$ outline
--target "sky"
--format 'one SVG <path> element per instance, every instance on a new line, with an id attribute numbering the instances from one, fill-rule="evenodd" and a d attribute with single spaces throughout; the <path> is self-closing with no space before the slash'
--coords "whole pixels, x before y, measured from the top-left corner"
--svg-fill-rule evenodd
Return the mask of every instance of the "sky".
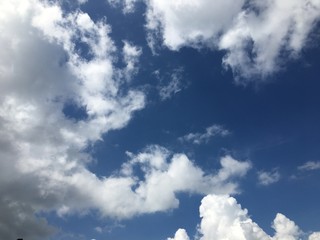
<path id="1" fill-rule="evenodd" d="M 0 239 L 53 240 L 320 240 L 320 124 L 320 44 L 320 0 L 249 0 L 73 0 L 0 0 Z"/>

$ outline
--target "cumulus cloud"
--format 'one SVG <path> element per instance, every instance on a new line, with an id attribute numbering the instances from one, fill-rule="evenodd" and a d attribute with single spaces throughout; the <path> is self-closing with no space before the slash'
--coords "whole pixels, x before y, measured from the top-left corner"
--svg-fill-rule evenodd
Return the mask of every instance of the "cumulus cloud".
<path id="1" fill-rule="evenodd" d="M 320 168 L 320 162 L 318 161 L 319 162 L 315 161 L 309 161 L 304 164 L 298 167 L 298 170 L 303 171 L 319 170 Z"/>
<path id="2" fill-rule="evenodd" d="M 145 97 L 143 93 L 130 87 L 130 81 L 125 84 L 121 76 L 135 73 L 134 69 L 142 50 L 125 41 L 122 51 L 124 59 L 127 64 L 123 69 L 115 67 L 117 49 L 109 36 L 110 26 L 103 20 L 94 22 L 89 15 L 79 10 L 64 12 L 57 1 L 48 2 L 35 0 L 0 1 L 0 43 L 3 49 L 0 61 L 0 194 L 0 239 L 15 239 L 20 236 L 32 239 L 43 239 L 55 231 L 44 219 L 38 218 L 36 214 L 46 212 L 55 212 L 60 216 L 78 213 L 85 213 L 95 208 L 101 216 L 119 219 L 128 218 L 141 214 L 163 211 L 177 207 L 179 203 L 176 193 L 185 192 L 199 194 L 219 193 L 224 194 L 238 193 L 239 189 L 235 178 L 243 177 L 250 168 L 250 163 L 237 161 L 228 155 L 220 159 L 221 168 L 210 173 L 204 171 L 197 166 L 184 154 L 174 154 L 159 146 L 152 146 L 137 154 L 130 153 L 128 161 L 116 172 L 110 176 L 98 177 L 86 168 L 93 158 L 85 151 L 87 147 L 101 139 L 102 135 L 111 130 L 122 128 L 130 121 L 134 112 L 145 107 Z M 86 112 L 82 118 L 71 118 L 65 110 L 66 104 Z M 140 168 L 139 173 L 134 170 Z"/>
<path id="3" fill-rule="evenodd" d="M 223 66 L 231 68 L 238 83 L 246 83 L 257 78 L 263 79 L 280 70 L 288 59 L 295 59 L 300 53 L 302 48 L 306 46 L 310 33 L 318 22 L 320 18 L 320 2 L 316 0 L 304 0 L 282 1 L 269 0 L 265 1 L 246 1 L 222 0 L 217 1 L 203 0 L 175 1 L 165 0 L 161 1 L 153 0 L 146 0 L 147 8 L 146 16 L 148 33 L 148 40 L 151 48 L 155 49 L 159 38 L 168 49 L 177 50 L 185 46 L 200 48 L 207 47 L 227 52 L 223 58 Z"/>
<path id="4" fill-rule="evenodd" d="M 308 240 L 319 240 L 320 238 L 320 232 L 314 232 L 316 233 L 312 233 L 309 237 Z"/>
<path id="5" fill-rule="evenodd" d="M 91 157 L 85 152 L 86 146 L 100 139 L 102 134 L 110 130 L 125 127 L 134 112 L 144 107 L 145 98 L 143 93 L 130 88 L 119 91 L 122 82 L 113 73 L 122 69 L 115 69 L 113 56 L 117 50 L 109 36 L 110 27 L 103 21 L 94 22 L 87 14 L 77 10 L 69 13 L 63 12 L 58 3 L 33 0 L 19 1 L 0 1 L 0 42 L 3 49 L 0 60 L 0 131 L 1 135 L 0 188 L 1 196 L 0 239 L 15 239 L 20 236 L 32 239 L 42 239 L 53 232 L 44 219 L 35 218 L 35 213 L 54 210 L 61 215 L 92 206 L 87 196 L 86 187 L 95 184 L 101 185 L 100 179 L 86 169 L 86 165 L 91 161 Z M 64 112 L 65 105 L 71 103 L 75 108 L 84 109 L 86 117 L 78 120 L 69 118 Z M 85 183 L 82 187 L 78 183 Z M 79 46 L 85 45 L 86 49 Z"/>
<path id="6" fill-rule="evenodd" d="M 237 20 L 232 28 L 231 28 L 223 35 L 219 44 L 219 48 L 229 51 L 223 60 L 224 64 L 231 67 L 234 73 L 240 77 L 249 78 L 253 76 L 259 76 L 266 77 L 281 68 L 286 58 L 294 58 L 298 56 L 301 50 L 306 44 L 309 34 L 320 18 L 320 2 L 312 0 L 299 0 L 284 2 L 270 0 L 262 3 L 258 1 L 254 1 L 251 10 L 244 11 L 239 14 Z"/>
<path id="7" fill-rule="evenodd" d="M 207 44 L 212 45 L 212 41 L 215 41 L 220 33 L 226 28 L 230 27 L 235 17 L 241 10 L 244 0 L 237 1 L 229 0 L 225 1 L 221 0 L 217 1 L 204 0 L 198 1 L 193 0 L 189 1 L 174 1 L 166 0 L 162 1 L 150 0 L 151 1 L 146 1 L 148 6 L 147 15 L 147 28 L 151 30 L 150 34 L 155 33 L 152 31 L 160 31 L 162 36 L 163 43 L 172 50 L 177 50 L 184 46 L 198 46 L 204 43 Z"/>
<path id="8" fill-rule="evenodd" d="M 195 144 L 209 143 L 207 142 L 209 142 L 211 138 L 218 136 L 222 136 L 222 137 L 226 136 L 230 134 L 230 131 L 219 125 L 214 124 L 214 125 L 207 127 L 204 133 L 191 133 L 187 134 L 184 136 L 179 138 L 180 141 L 191 142 Z"/>
<path id="9" fill-rule="evenodd" d="M 189 240 L 189 238 L 186 231 L 183 229 L 178 229 L 176 233 L 175 234 L 174 238 L 167 238 L 167 240 Z"/>
<path id="10" fill-rule="evenodd" d="M 201 222 L 198 227 L 199 237 L 196 239 L 205 240 L 252 240 L 297 240 L 302 238 L 305 234 L 300 230 L 296 224 L 281 213 L 277 214 L 273 222 L 272 227 L 275 232 L 274 236 L 270 236 L 263 231 L 250 217 L 247 209 L 243 209 L 240 204 L 237 203 L 236 199 L 227 195 L 208 195 L 202 199 L 200 209 Z M 179 229 L 174 239 L 189 239 L 186 233 L 183 229 Z M 315 232 L 310 235 L 308 239 L 319 239 L 319 232 Z"/>
<path id="11" fill-rule="evenodd" d="M 269 172 L 265 171 L 259 171 L 258 174 L 258 178 L 259 184 L 266 186 L 277 182 L 280 180 L 280 174 L 276 169 L 273 170 Z"/>
<path id="12" fill-rule="evenodd" d="M 149 147 L 144 151 L 136 155 L 129 153 L 128 154 L 132 159 L 122 166 L 121 173 L 125 176 L 130 176 L 134 175 L 134 169 L 138 166 L 144 174 L 144 181 L 137 179 L 131 185 L 136 186 L 134 193 L 131 197 L 126 199 L 130 199 L 132 210 L 125 213 L 129 215 L 131 211 L 150 212 L 163 211 L 172 208 L 178 207 L 179 202 L 175 194 L 179 192 L 184 192 L 200 194 L 206 194 L 209 192 L 230 192 L 234 193 L 238 192 L 237 183 L 231 180 L 236 177 L 241 177 L 245 175 L 251 166 L 249 162 L 240 162 L 227 155 L 220 160 L 221 168 L 215 173 L 206 173 L 198 167 L 184 154 L 173 154 L 164 148 L 156 145 Z M 132 199 L 138 198 L 136 206 L 132 205 Z"/>

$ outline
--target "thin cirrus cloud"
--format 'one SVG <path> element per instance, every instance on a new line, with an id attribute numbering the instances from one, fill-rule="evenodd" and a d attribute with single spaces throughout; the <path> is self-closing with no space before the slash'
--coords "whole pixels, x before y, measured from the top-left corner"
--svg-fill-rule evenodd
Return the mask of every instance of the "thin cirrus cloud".
<path id="1" fill-rule="evenodd" d="M 260 185 L 267 186 L 275 183 L 279 181 L 281 177 L 281 176 L 278 170 L 276 169 L 275 169 L 271 171 L 260 171 L 256 174 L 258 174 L 258 182 Z"/>
<path id="2" fill-rule="evenodd" d="M 224 0 L 214 1 L 207 0 L 175 1 L 165 0 L 161 1 L 153 0 L 146 0 L 147 10 L 146 16 L 149 46 L 153 49 L 159 47 L 159 40 L 167 47 L 172 50 L 178 50 L 183 47 L 208 48 L 226 51 L 222 61 L 224 66 L 231 69 L 237 83 L 245 84 L 257 78 L 263 80 L 283 68 L 288 60 L 297 58 L 310 39 L 309 34 L 319 21 L 320 17 L 320 2 L 316 0 L 303 0 L 281 1 L 270 0 L 264 1 Z"/>
<path id="3" fill-rule="evenodd" d="M 318 161 L 309 161 L 304 164 L 298 167 L 298 170 L 303 171 L 309 171 L 316 170 L 320 170 L 320 162 Z"/>
<path id="4" fill-rule="evenodd" d="M 176 68 L 172 70 L 168 77 L 167 77 L 169 81 L 165 81 L 168 80 L 164 78 L 159 75 L 161 74 L 159 70 L 155 71 L 154 74 L 159 81 L 160 82 L 157 87 L 158 93 L 160 97 L 161 100 L 164 101 L 169 99 L 173 97 L 189 85 L 185 82 L 183 74 L 184 70 L 181 66 L 180 68 Z"/>
<path id="5" fill-rule="evenodd" d="M 221 136 L 222 137 L 226 136 L 230 134 L 230 131 L 226 129 L 223 126 L 215 124 L 210 126 L 205 129 L 205 132 L 201 133 L 190 133 L 183 136 L 179 138 L 179 141 L 184 142 L 190 142 L 194 144 L 198 144 L 207 143 L 213 138 L 217 136 Z"/>
<path id="6" fill-rule="evenodd" d="M 220 240 L 226 239 L 239 240 L 284 240 L 296 240 L 301 239 L 308 234 L 302 232 L 296 224 L 284 215 L 280 213 L 277 214 L 273 222 L 272 227 L 275 232 L 274 236 L 270 236 L 261 229 L 250 217 L 247 209 L 243 209 L 240 204 L 237 203 L 236 199 L 227 195 L 208 195 L 202 199 L 200 210 L 201 221 L 198 228 L 198 237 L 194 239 L 205 240 L 213 240 L 211 239 Z M 178 229 L 174 237 L 167 240 L 190 240 L 185 229 Z M 308 240 L 315 240 L 320 238 L 320 232 L 309 233 Z"/>
<path id="7" fill-rule="evenodd" d="M 123 10 L 123 13 L 126 14 L 134 12 L 135 8 L 135 3 L 140 0 L 107 0 L 107 1 L 111 6 L 116 7 L 121 6 Z"/>

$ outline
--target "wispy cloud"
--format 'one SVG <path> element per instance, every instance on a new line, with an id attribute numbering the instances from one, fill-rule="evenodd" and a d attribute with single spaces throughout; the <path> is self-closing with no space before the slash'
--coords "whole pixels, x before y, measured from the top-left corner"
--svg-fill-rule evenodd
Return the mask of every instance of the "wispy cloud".
<path id="1" fill-rule="evenodd" d="M 107 0 L 108 3 L 115 7 L 120 6 L 122 7 L 123 11 L 124 14 L 128 14 L 134 12 L 135 7 L 135 3 L 140 0 Z"/>
<path id="2" fill-rule="evenodd" d="M 175 68 L 172 73 L 169 75 L 168 80 L 164 80 L 168 77 L 166 76 L 161 76 L 159 71 L 154 72 L 155 76 L 160 80 L 160 84 L 158 85 L 158 89 L 160 98 L 162 101 L 167 100 L 171 98 L 178 93 L 183 89 L 187 87 L 187 83 L 183 80 L 183 75 L 184 69 L 182 68 Z"/>
<path id="3" fill-rule="evenodd" d="M 213 137 L 219 136 L 223 137 L 229 135 L 230 133 L 231 132 L 223 127 L 224 126 L 213 124 L 215 125 L 210 126 L 206 128 L 205 132 L 201 133 L 190 133 L 183 136 L 179 138 L 179 141 L 186 142 L 190 142 L 196 144 L 208 143 Z"/>
<path id="4" fill-rule="evenodd" d="M 269 185 L 275 183 L 279 181 L 281 176 L 277 169 L 274 169 L 274 170 L 267 172 L 269 171 L 259 171 L 258 174 L 258 181 L 260 185 L 268 186 Z"/>
<path id="5" fill-rule="evenodd" d="M 298 170 L 302 171 L 306 171 L 319 170 L 320 168 L 320 161 L 309 161 L 304 164 L 300 166 L 298 166 Z"/>
<path id="6" fill-rule="evenodd" d="M 127 41 L 123 41 L 124 44 L 123 49 L 123 59 L 126 65 L 125 69 L 121 71 L 124 72 L 125 79 L 130 80 L 138 71 L 138 66 L 139 58 L 142 53 L 142 51 L 141 47 L 136 46 L 131 43 L 130 43 Z"/>
<path id="7" fill-rule="evenodd" d="M 96 231 L 96 232 L 101 234 L 102 233 L 106 232 L 111 233 L 114 229 L 121 228 L 125 228 L 125 225 L 118 222 L 113 222 L 113 223 L 108 225 L 102 226 L 98 226 L 93 229 Z"/>

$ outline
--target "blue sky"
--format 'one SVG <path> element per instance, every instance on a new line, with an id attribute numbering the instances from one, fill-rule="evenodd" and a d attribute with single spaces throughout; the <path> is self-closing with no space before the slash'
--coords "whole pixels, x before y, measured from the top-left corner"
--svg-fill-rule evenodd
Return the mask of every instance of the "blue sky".
<path id="1" fill-rule="evenodd" d="M 315 240 L 320 239 L 319 201 L 320 151 L 318 147 L 320 140 L 319 26 L 320 4 L 317 0 L 268 1 L 200 0 L 196 1 L 144 0 L 69 1 L 14 0 L 0 3 L 0 42 L 2 46 L 0 58 L 0 202 L 0 239 L 7 239 L 112 240 L 223 240 L 267 239 L 272 240 L 302 239 Z"/>

